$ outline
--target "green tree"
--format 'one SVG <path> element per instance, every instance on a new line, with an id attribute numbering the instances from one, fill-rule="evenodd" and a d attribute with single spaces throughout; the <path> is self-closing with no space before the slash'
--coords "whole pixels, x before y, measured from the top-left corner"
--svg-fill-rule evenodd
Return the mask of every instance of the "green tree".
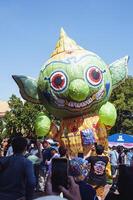
<path id="1" fill-rule="evenodd" d="M 110 133 L 118 133 L 122 132 L 124 133 L 133 134 L 133 78 L 132 76 L 128 76 L 128 77 L 125 81 L 125 82 L 115 89 L 113 90 L 110 101 L 116 106 L 117 112 L 117 120 L 115 125 L 112 129 Z"/>
<path id="2" fill-rule="evenodd" d="M 8 133 L 8 135 L 18 132 L 24 133 L 22 134 L 24 135 L 34 135 L 34 123 L 35 119 L 39 112 L 46 112 L 46 111 L 44 107 L 45 106 L 33 104 L 29 102 L 25 101 L 23 101 L 19 98 L 14 95 L 12 95 L 9 100 L 8 102 L 10 109 L 11 110 L 7 112 L 3 119 L 4 120 L 6 129 Z"/>
<path id="3" fill-rule="evenodd" d="M 9 100 L 8 102 L 10 109 L 11 110 L 7 112 L 4 118 L 4 120 L 6 124 L 6 126 L 8 133 L 19 132 L 22 130 L 22 126 L 21 119 L 23 108 L 23 103 L 20 98 L 18 98 L 14 95 L 12 95 Z"/>

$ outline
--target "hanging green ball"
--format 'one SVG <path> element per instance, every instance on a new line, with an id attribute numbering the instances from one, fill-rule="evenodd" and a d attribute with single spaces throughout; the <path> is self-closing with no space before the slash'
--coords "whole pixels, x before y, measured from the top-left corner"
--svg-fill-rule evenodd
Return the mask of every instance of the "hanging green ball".
<path id="1" fill-rule="evenodd" d="M 106 125 L 110 126 L 114 126 L 117 116 L 116 110 L 114 105 L 112 103 L 108 102 L 102 106 L 99 111 L 99 117 L 101 122 Z"/>
<path id="2" fill-rule="evenodd" d="M 46 136 L 49 132 L 50 130 L 51 122 L 49 118 L 45 115 L 42 115 L 42 113 L 39 115 L 38 116 L 36 120 L 35 119 L 35 123 L 34 127 L 35 125 L 35 130 L 38 137 L 42 137 Z"/>

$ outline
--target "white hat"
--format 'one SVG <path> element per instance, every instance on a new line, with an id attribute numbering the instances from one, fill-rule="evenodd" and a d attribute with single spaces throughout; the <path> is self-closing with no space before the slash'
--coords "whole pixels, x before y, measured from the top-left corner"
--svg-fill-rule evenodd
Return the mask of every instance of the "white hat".
<path id="1" fill-rule="evenodd" d="M 47 139 L 46 141 L 51 144 L 56 144 L 56 142 L 55 141 L 51 139 Z"/>
<path id="2" fill-rule="evenodd" d="M 65 198 L 63 198 L 59 196 L 48 195 L 50 196 L 46 196 L 35 199 L 36 200 L 68 200 Z"/>

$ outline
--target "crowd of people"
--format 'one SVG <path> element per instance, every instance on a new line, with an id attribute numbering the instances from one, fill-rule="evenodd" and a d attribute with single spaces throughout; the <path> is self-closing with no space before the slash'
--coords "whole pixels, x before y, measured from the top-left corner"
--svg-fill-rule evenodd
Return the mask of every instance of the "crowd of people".
<path id="1" fill-rule="evenodd" d="M 68 185 L 70 186 L 66 188 L 61 185 L 59 187 L 60 195 L 69 200 L 96 200 L 100 199 L 111 200 L 126 200 L 131 199 L 131 194 L 133 197 L 132 187 L 133 189 L 133 149 L 127 150 L 120 146 L 110 148 L 108 152 L 105 152 L 103 146 L 95 143 L 92 147 L 92 151 L 89 156 L 88 154 L 85 158 L 80 151 L 78 157 L 69 157 L 67 150 L 64 146 L 60 146 L 59 143 L 49 139 L 40 140 L 24 138 L 21 134 L 18 134 L 13 137 L 9 139 L 4 139 L 1 144 L 0 149 L 0 200 L 30 200 L 35 199 L 35 195 L 38 191 L 42 197 L 37 199 L 48 199 L 48 198 L 52 200 L 55 196 L 56 199 L 61 198 L 55 194 L 52 190 L 51 176 L 52 162 L 53 159 L 57 159 L 64 158 L 68 160 L 69 164 Z M 108 188 L 109 191 L 105 198 L 105 191 L 109 179 L 113 180 L 111 185 Z M 111 176 L 107 175 L 107 169 L 110 164 L 111 170 Z"/>

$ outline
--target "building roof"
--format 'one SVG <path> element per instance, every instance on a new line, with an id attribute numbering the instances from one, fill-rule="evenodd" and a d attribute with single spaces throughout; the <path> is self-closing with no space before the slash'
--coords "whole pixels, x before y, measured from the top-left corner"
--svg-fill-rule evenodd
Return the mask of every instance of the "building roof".
<path id="1" fill-rule="evenodd" d="M 6 111 L 9 111 L 10 109 L 8 103 L 5 101 L 1 101 L 0 99 L 0 117 L 3 117 L 5 115 Z"/>

